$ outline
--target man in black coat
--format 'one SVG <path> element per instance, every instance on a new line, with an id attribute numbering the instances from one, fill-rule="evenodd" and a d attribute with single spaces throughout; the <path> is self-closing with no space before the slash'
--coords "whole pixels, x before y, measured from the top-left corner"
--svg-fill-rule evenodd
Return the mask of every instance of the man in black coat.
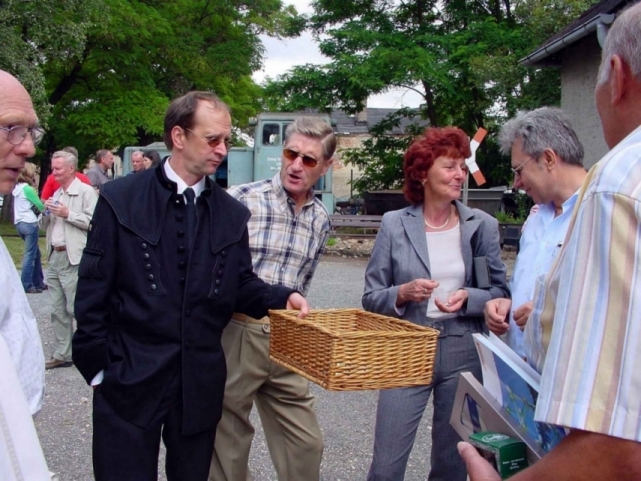
<path id="1" fill-rule="evenodd" d="M 156 480 L 161 435 L 167 449 L 166 471 L 168 480 L 206 480 L 222 403 L 227 368 L 220 342 L 222 331 L 234 311 L 258 318 L 265 316 L 268 309 L 286 307 L 308 312 L 306 300 L 293 289 L 265 284 L 253 272 L 246 225 L 251 213 L 208 178 L 223 161 L 231 134 L 231 120 L 228 107 L 212 93 L 191 92 L 171 103 L 165 117 L 164 140 L 173 155 L 156 168 L 106 184 L 101 189 L 79 270 L 79 279 L 75 308 L 78 328 L 73 340 L 73 361 L 87 382 L 94 387 L 93 414 L 93 461 L 96 480 Z"/>

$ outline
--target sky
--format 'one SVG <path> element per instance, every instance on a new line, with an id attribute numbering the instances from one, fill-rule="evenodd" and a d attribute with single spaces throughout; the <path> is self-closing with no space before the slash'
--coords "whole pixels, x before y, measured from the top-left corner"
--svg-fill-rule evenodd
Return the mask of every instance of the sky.
<path id="1" fill-rule="evenodd" d="M 286 72 L 295 66 L 310 63 L 319 64 L 326 63 L 330 60 L 321 54 L 314 40 L 309 32 L 304 32 L 301 36 L 295 39 L 289 39 L 279 40 L 263 36 L 261 38 L 266 49 L 263 68 L 261 71 L 255 72 L 253 76 L 254 80 L 260 83 L 267 77 L 274 78 Z M 387 93 L 373 96 L 368 99 L 367 107 L 384 108 L 418 107 L 422 100 L 418 94 L 409 90 L 394 90 Z M 299 13 L 311 14 L 310 0 L 284 0 L 283 3 L 294 5 Z"/>

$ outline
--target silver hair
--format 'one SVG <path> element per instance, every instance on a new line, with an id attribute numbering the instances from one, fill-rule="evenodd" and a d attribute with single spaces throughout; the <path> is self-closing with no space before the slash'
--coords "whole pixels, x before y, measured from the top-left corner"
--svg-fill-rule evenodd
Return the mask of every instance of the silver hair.
<path id="1" fill-rule="evenodd" d="M 522 151 L 529 156 L 536 159 L 542 155 L 545 149 L 551 149 L 567 164 L 583 166 L 584 149 L 572 127 L 569 117 L 561 109 L 549 107 L 543 107 L 535 110 L 520 113 L 514 118 L 505 123 L 499 134 L 499 141 L 501 152 L 505 155 L 509 155 L 513 144 L 520 139 Z"/>
<path id="2" fill-rule="evenodd" d="M 323 148 L 323 154 L 324 160 L 330 159 L 334 154 L 336 149 L 337 143 L 332 127 L 322 118 L 309 116 L 307 117 L 299 117 L 294 122 L 287 126 L 285 133 L 286 142 L 292 134 L 300 134 L 309 137 L 319 139 Z"/>
<path id="3" fill-rule="evenodd" d="M 637 80 L 641 80 L 641 3 L 637 3 L 620 12 L 608 32 L 602 54 L 602 58 L 598 78 L 598 84 L 602 84 L 608 79 L 610 72 L 610 60 L 613 55 L 618 55 L 629 67 L 633 75 Z"/>
<path id="4" fill-rule="evenodd" d="M 76 170 L 77 170 L 78 163 L 78 159 L 77 158 L 73 153 L 65 151 L 57 151 L 52 155 L 51 159 L 60 158 L 64 159 L 65 162 L 73 166 L 75 171 Z"/>

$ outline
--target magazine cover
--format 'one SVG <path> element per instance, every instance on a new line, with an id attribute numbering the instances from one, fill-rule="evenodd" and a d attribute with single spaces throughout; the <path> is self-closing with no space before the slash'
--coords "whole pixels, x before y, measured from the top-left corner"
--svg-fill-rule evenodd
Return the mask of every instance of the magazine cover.
<path id="1" fill-rule="evenodd" d="M 560 427 L 534 421 L 534 416 L 540 383 L 540 375 L 497 337 L 491 333 L 489 337 L 482 334 L 473 334 L 474 339 L 483 369 L 483 385 L 498 402 L 506 413 L 511 417 L 522 432 L 537 442 L 545 452 L 549 452 L 565 435 L 565 430 Z"/>

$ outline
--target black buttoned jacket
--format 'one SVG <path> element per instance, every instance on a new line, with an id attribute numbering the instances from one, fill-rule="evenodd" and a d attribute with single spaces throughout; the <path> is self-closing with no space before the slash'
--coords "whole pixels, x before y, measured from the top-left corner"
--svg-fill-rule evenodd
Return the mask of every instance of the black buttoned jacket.
<path id="1" fill-rule="evenodd" d="M 242 312 L 256 318 L 264 317 L 269 309 L 285 307 L 288 296 L 294 291 L 283 286 L 270 286 L 258 278 L 253 272 L 246 225 L 250 215 L 248 210 L 208 178 L 204 190 L 197 200 L 198 226 L 193 246 L 187 246 L 185 202 L 182 195 L 176 194 L 176 185 L 167 179 L 161 165 L 135 176 L 127 176 L 102 186 L 80 265 L 75 310 L 78 328 L 73 338 L 73 361 L 88 383 L 103 369 L 104 379 L 100 387 L 103 396 L 119 416 L 143 428 L 148 427 L 171 383 L 180 375 L 184 413 L 183 434 L 187 435 L 215 428 L 220 418 L 226 375 L 226 364 L 220 342 L 222 332 L 233 312 Z"/>

